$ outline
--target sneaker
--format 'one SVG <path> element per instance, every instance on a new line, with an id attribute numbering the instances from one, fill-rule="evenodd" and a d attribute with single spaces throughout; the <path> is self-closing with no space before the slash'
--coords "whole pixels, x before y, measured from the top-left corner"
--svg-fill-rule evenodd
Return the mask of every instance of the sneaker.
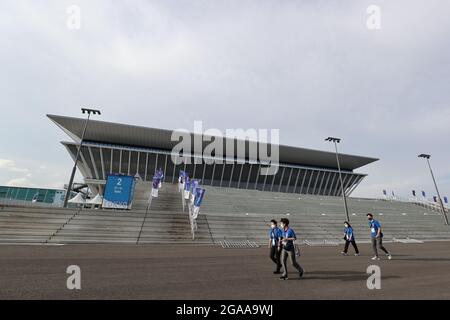
<path id="1" fill-rule="evenodd" d="M 347 253 L 343 251 L 340 253 L 343 255 L 347 255 Z"/>
<path id="2" fill-rule="evenodd" d="M 304 274 L 304 269 L 302 269 L 299 273 L 299 277 L 302 278 Z"/>
<path id="3" fill-rule="evenodd" d="M 379 260 L 381 259 L 377 256 L 375 256 L 370 259 L 372 260 Z"/>
<path id="4" fill-rule="evenodd" d="M 289 278 L 286 276 L 282 276 L 278 279 L 282 280 L 286 280 Z"/>
<path id="5" fill-rule="evenodd" d="M 387 255 L 387 256 L 390 261 L 392 259 L 392 255 L 390 254 Z"/>
<path id="6" fill-rule="evenodd" d="M 281 274 L 281 272 L 277 270 L 278 271 L 274 271 L 273 274 Z"/>
<path id="7" fill-rule="evenodd" d="M 354 256 L 359 256 L 360 254 L 359 253 L 355 253 Z"/>

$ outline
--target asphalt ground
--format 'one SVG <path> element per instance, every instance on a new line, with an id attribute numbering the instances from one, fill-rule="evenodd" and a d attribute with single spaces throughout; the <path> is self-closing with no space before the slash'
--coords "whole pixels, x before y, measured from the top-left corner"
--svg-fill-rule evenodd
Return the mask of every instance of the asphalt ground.
<path id="1" fill-rule="evenodd" d="M 268 259 L 268 248 L 246 249 L 226 249 L 211 246 L 131 245 L 75 245 L 53 246 L 21 245 L 0 245 L 0 299 L 290 299 L 450 299 L 450 242 L 430 242 L 422 244 L 384 244 L 393 253 L 393 260 L 388 260 L 384 257 L 379 261 L 370 261 L 371 252 L 368 244 L 360 244 L 361 256 L 340 256 L 341 247 L 302 247 L 302 255 L 298 262 L 307 270 L 302 280 L 290 267 L 289 280 L 281 281 L 278 275 L 272 274 L 275 265 Z M 68 265 L 78 265 L 81 271 L 81 290 L 68 290 L 66 283 L 69 276 L 66 272 Z M 367 268 L 370 264 L 379 266 L 381 273 L 381 289 L 367 289 Z"/>

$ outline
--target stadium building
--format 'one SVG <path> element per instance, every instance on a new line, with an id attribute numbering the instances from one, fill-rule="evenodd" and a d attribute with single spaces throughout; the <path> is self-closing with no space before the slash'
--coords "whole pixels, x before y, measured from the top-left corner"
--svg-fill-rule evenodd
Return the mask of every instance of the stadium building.
<path id="1" fill-rule="evenodd" d="M 266 191 L 318 195 L 341 196 L 341 191 L 335 153 L 281 145 L 279 147 L 279 169 L 275 175 L 261 175 L 261 169 L 267 167 L 267 163 L 249 156 L 249 143 L 259 143 L 246 141 L 246 153 L 244 157 L 238 158 L 235 151 L 232 155 L 227 155 L 226 144 L 231 138 L 218 138 L 223 140 L 224 152 L 220 158 L 223 163 L 206 163 L 202 154 L 189 153 L 181 154 L 186 158 L 190 158 L 190 163 L 175 164 L 170 156 L 176 155 L 173 150 L 179 141 L 171 141 L 172 131 L 168 130 L 107 122 L 90 120 L 83 143 L 78 168 L 93 191 L 102 193 L 108 174 L 116 173 L 139 176 L 143 181 L 151 181 L 155 170 L 162 168 L 165 173 L 164 182 L 176 182 L 180 170 L 188 171 L 192 178 L 201 179 L 202 185 L 230 188 L 249 189 Z M 366 174 L 354 172 L 355 170 L 379 159 L 368 157 L 344 154 L 339 155 L 345 194 L 350 195 L 364 178 Z M 74 140 L 61 142 L 66 148 L 70 155 L 74 159 L 81 140 L 85 119 L 54 115 L 47 116 Z M 192 142 L 197 137 L 191 132 Z M 233 142 L 235 146 L 239 142 L 235 137 Z M 203 148 L 208 143 L 204 142 Z M 268 150 L 273 146 L 268 145 Z"/>

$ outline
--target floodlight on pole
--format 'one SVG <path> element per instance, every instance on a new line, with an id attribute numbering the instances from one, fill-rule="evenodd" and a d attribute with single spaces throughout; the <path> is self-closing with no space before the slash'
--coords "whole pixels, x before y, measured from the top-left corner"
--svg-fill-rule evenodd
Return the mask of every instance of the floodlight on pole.
<path id="1" fill-rule="evenodd" d="M 81 139 L 79 146 L 78 146 L 74 164 L 67 189 L 64 200 L 63 207 L 66 208 L 68 203 L 72 187 L 77 165 L 84 139 L 84 138 L 90 118 L 91 114 L 96 115 L 101 115 L 101 111 L 96 109 L 85 108 L 81 108 L 82 113 L 84 114 L 88 113 L 88 117 L 86 119 L 84 127 L 82 132 Z"/>
<path id="2" fill-rule="evenodd" d="M 341 191 L 343 199 L 345 209 L 346 219 L 347 221 L 351 221 L 350 220 L 347 203 L 343 183 L 341 172 L 339 157 L 337 146 L 337 143 L 340 143 L 341 139 L 339 138 L 331 137 L 329 137 L 325 139 L 325 141 L 332 142 L 334 143 L 336 156 L 337 163 L 339 176 L 340 183 L 341 187 Z"/>
<path id="3" fill-rule="evenodd" d="M 418 157 L 426 159 L 431 175 L 437 194 L 438 200 L 446 225 L 449 225 L 448 217 L 447 216 L 445 210 L 438 188 L 432 169 L 430 163 L 429 158 L 430 160 L 431 155 L 427 154 L 419 154 Z"/>

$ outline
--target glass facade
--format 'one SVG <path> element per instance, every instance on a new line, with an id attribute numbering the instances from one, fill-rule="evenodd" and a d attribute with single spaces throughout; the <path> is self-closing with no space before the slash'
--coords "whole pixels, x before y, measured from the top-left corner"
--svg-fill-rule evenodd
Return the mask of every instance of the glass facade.
<path id="1" fill-rule="evenodd" d="M 64 198 L 65 192 L 64 190 L 49 189 L 33 188 L 15 187 L 5 186 L 0 186 L 0 199 L 14 200 L 36 202 L 52 204 L 56 202 L 59 203 Z"/>

